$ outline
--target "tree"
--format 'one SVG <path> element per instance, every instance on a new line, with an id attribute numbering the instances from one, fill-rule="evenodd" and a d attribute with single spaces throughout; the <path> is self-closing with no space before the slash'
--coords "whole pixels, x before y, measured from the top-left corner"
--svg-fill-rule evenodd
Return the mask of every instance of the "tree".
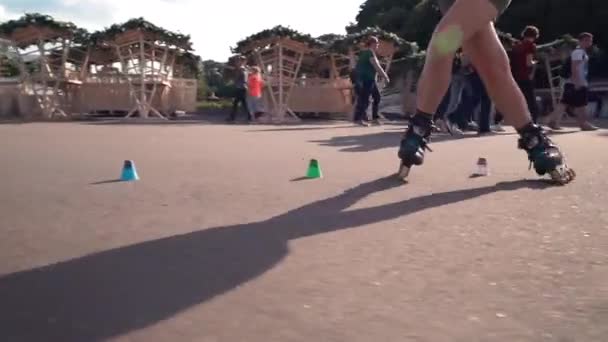
<path id="1" fill-rule="evenodd" d="M 407 40 L 418 43 L 422 48 L 427 45 L 434 27 L 440 18 L 439 10 L 434 1 L 426 0 L 368 0 L 361 5 L 359 13 L 356 18 L 356 23 L 349 25 L 346 29 L 349 33 L 369 27 L 377 26 L 384 30 L 395 33 Z"/>
<path id="2" fill-rule="evenodd" d="M 526 25 L 536 25 L 541 31 L 540 43 L 546 43 L 559 38 L 568 33 L 576 36 L 579 32 L 588 31 L 596 35 L 596 42 L 601 49 L 608 49 L 608 23 L 605 19 L 608 15 L 608 1 L 602 0 L 529 0 L 525 1 L 512 1 L 510 8 L 498 19 L 497 28 L 505 32 L 511 33 L 517 38 Z M 394 32 L 407 40 L 417 42 L 423 50 L 427 45 L 435 26 L 440 19 L 440 14 L 434 0 L 368 0 L 361 5 L 359 13 L 356 18 L 356 23 L 347 26 L 347 31 L 370 26 L 377 26 L 385 30 Z M 595 59 L 595 69 L 592 65 L 592 72 L 595 70 L 595 74 L 608 74 L 608 70 L 606 57 Z"/>
<path id="3" fill-rule="evenodd" d="M 595 34 L 599 45 L 608 47 L 608 23 L 605 19 L 608 15 L 608 1 L 602 0 L 530 0 L 526 1 L 513 1 L 510 7 L 498 20 L 497 27 L 502 30 L 518 36 L 526 25 L 534 25 L 540 28 L 542 36 L 541 40 L 545 42 L 555 40 L 567 33 L 575 35 L 583 31 L 588 31 Z M 388 31 L 395 32 L 407 40 L 415 41 L 422 46 L 426 46 L 433 30 L 440 18 L 440 14 L 434 0 L 368 0 L 361 5 L 359 13 L 356 18 L 357 22 L 348 26 L 346 30 L 376 26 Z"/>

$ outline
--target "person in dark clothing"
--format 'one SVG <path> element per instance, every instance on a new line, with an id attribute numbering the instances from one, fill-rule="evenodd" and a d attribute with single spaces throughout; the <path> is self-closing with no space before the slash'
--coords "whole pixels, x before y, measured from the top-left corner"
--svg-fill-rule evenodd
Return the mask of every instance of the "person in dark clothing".
<path id="1" fill-rule="evenodd" d="M 452 134 L 460 135 L 462 132 L 459 122 L 460 122 L 460 108 L 467 91 L 466 77 L 467 73 L 466 67 L 463 65 L 462 56 L 462 52 L 460 49 L 455 55 L 452 66 L 452 78 L 447 92 L 438 108 L 435 119 L 442 131 L 446 131 Z"/>
<path id="2" fill-rule="evenodd" d="M 252 117 L 247 104 L 247 95 L 248 83 L 247 85 L 248 74 L 246 66 L 246 57 L 242 56 L 237 59 L 237 74 L 235 82 L 236 89 L 234 97 L 232 110 L 227 122 L 233 122 L 236 120 L 236 116 L 238 109 L 239 103 L 246 113 L 248 122 L 252 121 Z"/>
<path id="3" fill-rule="evenodd" d="M 357 78 L 356 69 L 353 68 L 350 72 L 349 75 L 350 80 L 353 86 L 353 94 L 352 103 L 355 104 L 357 100 L 359 92 L 359 85 L 357 81 Z"/>
<path id="4" fill-rule="evenodd" d="M 537 48 L 535 43 L 539 36 L 539 29 L 534 26 L 527 26 L 522 33 L 522 41 L 516 44 L 511 51 L 511 55 L 512 59 L 511 63 L 514 78 L 523 94 L 525 98 L 534 123 L 538 123 L 539 112 L 536 100 L 534 85 L 534 74 L 536 62 L 534 58 Z"/>
<path id="5" fill-rule="evenodd" d="M 354 121 L 360 125 L 367 126 L 365 115 L 369 104 L 369 97 L 373 96 L 373 121 L 379 123 L 379 105 L 381 97 L 376 80 L 378 72 L 389 84 L 389 77 L 381 67 L 376 55 L 376 51 L 379 45 L 379 40 L 375 37 L 370 37 L 367 42 L 367 48 L 360 52 L 355 69 L 356 79 L 357 98 L 354 116 Z"/>
<path id="6" fill-rule="evenodd" d="M 478 134 L 486 134 L 491 132 L 491 124 L 490 119 L 492 112 L 492 102 L 487 92 L 482 80 L 477 72 L 474 72 L 468 76 L 472 92 L 474 95 L 473 108 L 477 108 L 477 106 L 480 106 L 478 121 Z"/>

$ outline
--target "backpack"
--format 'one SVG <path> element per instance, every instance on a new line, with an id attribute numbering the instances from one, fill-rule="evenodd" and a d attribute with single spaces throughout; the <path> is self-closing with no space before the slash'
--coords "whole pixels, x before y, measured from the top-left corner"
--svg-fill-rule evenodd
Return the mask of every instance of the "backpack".
<path id="1" fill-rule="evenodd" d="M 569 79 L 572 75 L 572 59 L 570 55 L 566 60 L 562 63 L 560 73 L 560 77 L 564 79 Z"/>
<path id="2" fill-rule="evenodd" d="M 571 53 L 566 60 L 562 63 L 560 73 L 560 77 L 564 78 L 562 79 L 567 79 L 571 78 L 572 74 L 572 53 Z M 576 48 L 578 49 L 573 50 L 573 52 L 579 49 L 581 48 Z"/>

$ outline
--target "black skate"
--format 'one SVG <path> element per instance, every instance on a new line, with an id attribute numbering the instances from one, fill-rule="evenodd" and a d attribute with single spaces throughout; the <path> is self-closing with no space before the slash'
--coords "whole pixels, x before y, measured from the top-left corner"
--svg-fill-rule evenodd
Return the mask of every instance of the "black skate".
<path id="1" fill-rule="evenodd" d="M 400 144 L 398 155 L 401 160 L 398 173 L 398 177 L 405 182 L 413 165 L 420 166 L 424 163 L 425 150 L 433 151 L 428 146 L 430 139 L 431 133 L 434 128 L 430 117 L 426 117 L 422 115 L 415 115 L 411 120 L 408 128 Z"/>
<path id="2" fill-rule="evenodd" d="M 567 166 L 565 157 L 557 145 L 556 145 L 546 136 L 541 127 L 535 125 L 531 125 L 523 131 L 519 140 L 519 148 L 525 150 L 528 155 L 530 163 L 530 168 L 534 167 L 535 171 L 541 176 L 548 174 L 554 182 L 560 185 L 564 185 L 569 183 L 575 179 L 576 175 L 575 171 Z"/>

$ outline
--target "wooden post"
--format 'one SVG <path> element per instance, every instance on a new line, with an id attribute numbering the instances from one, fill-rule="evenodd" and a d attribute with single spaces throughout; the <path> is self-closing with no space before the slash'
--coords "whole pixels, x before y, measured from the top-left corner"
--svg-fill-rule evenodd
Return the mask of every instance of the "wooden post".
<path id="1" fill-rule="evenodd" d="M 331 53 L 330 55 L 331 69 L 331 73 L 330 78 L 335 79 L 335 78 L 339 78 L 339 73 L 337 69 L 336 64 L 335 54 Z"/>
<path id="2" fill-rule="evenodd" d="M 275 82 L 275 78 L 273 77 L 272 72 L 271 72 L 269 76 L 269 79 L 265 80 L 265 84 L 267 88 L 270 95 L 270 99 L 275 110 L 277 109 L 277 103 L 273 88 L 273 82 Z M 268 73 L 267 68 L 267 63 L 263 60 L 262 55 L 260 50 L 257 50 L 255 53 L 256 56 L 259 64 L 262 69 L 262 74 L 266 74 Z"/>
<path id="3" fill-rule="evenodd" d="M 298 75 L 302 62 L 304 56 L 304 52 L 299 52 L 298 64 L 297 64 L 294 77 L 289 87 L 289 89 L 286 97 L 285 104 L 286 107 L 289 106 L 289 99 L 290 101 L 292 91 L 297 79 Z M 295 113 L 288 108 L 286 108 L 292 116 L 298 119 L 299 119 Z"/>
<path id="4" fill-rule="evenodd" d="M 86 53 L 82 67 L 80 75 L 80 79 L 83 81 L 85 81 L 88 76 L 90 70 L 89 69 L 89 63 L 91 51 L 91 46 L 87 47 L 85 54 Z"/>
<path id="5" fill-rule="evenodd" d="M 283 91 L 283 49 L 282 44 L 280 41 L 278 44 L 278 61 L 279 65 L 278 69 L 279 75 L 279 111 L 278 116 L 279 114 L 279 118 L 282 122 L 284 119 L 285 113 Z"/>
<path id="6" fill-rule="evenodd" d="M 149 116 L 148 108 L 147 104 L 148 100 L 146 96 L 145 71 L 145 52 L 144 39 L 143 34 L 140 33 L 139 40 L 140 49 L 139 60 L 140 78 L 141 82 L 140 95 L 141 99 L 140 106 L 140 117 L 145 118 Z"/>
<path id="7" fill-rule="evenodd" d="M 556 108 L 557 101 L 555 92 L 554 88 L 552 70 L 550 60 L 546 55 L 544 59 L 547 76 L 549 85 L 550 94 L 552 102 L 553 108 Z"/>

